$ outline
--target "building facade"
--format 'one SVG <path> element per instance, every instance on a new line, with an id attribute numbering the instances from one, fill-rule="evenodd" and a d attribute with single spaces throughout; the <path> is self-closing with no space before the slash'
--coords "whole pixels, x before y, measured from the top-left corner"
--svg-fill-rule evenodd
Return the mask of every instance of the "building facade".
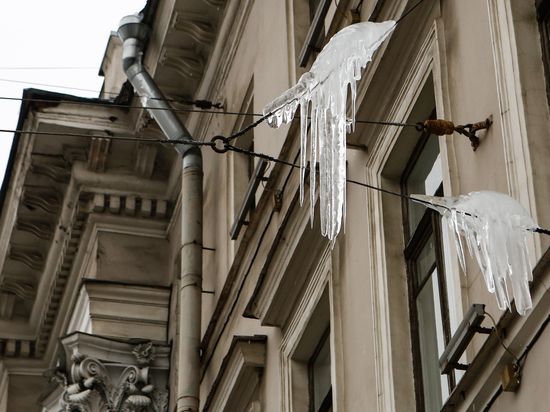
<path id="1" fill-rule="evenodd" d="M 546 285 L 550 285 L 550 236 L 527 233 L 533 280 L 529 285 L 534 306 L 524 315 L 499 309 L 475 260 L 466 258 L 466 271 L 461 270 L 453 239 L 439 215 L 399 195 L 418 194 L 454 196 L 480 190 L 503 192 L 518 200 L 542 228 L 550 228 L 550 138 L 549 1 L 473 0 L 376 1 L 372 0 L 149 0 L 139 19 L 150 29 L 139 59 L 172 108 L 159 108 L 154 98 L 140 96 L 128 81 L 126 40 L 112 35 L 100 70 L 106 81 L 98 100 L 29 89 L 24 92 L 18 129 L 0 199 L 0 411 L 247 411 L 416 411 L 544 410 L 550 399 L 547 388 L 550 306 Z M 300 148 L 300 118 L 276 130 L 262 123 L 231 140 L 234 151 L 207 145 L 216 136 L 230 136 L 258 119 L 263 107 L 289 88 L 310 68 L 322 46 L 339 30 L 353 22 L 398 20 L 397 27 L 374 55 L 357 84 L 356 127 L 347 138 L 347 177 L 371 187 L 348 182 L 345 229 L 332 245 L 320 232 L 318 195 L 311 220 L 309 195 L 300 206 L 300 171 L 287 163 L 298 163 Z M 189 191 L 185 155 L 168 142 L 160 111 L 174 113 L 202 148 L 201 193 Z M 461 126 L 485 121 L 489 127 L 475 132 L 475 151 L 468 137 L 456 132 L 441 136 L 383 122 L 415 124 L 429 119 L 445 119 Z M 198 248 L 202 273 L 194 273 L 187 265 Z M 187 306 L 192 288 L 200 288 L 197 312 Z M 192 329 L 201 330 L 197 341 L 186 334 Z M 190 207 L 203 219 L 188 220 Z M 186 237 L 192 225 L 202 235 Z"/>

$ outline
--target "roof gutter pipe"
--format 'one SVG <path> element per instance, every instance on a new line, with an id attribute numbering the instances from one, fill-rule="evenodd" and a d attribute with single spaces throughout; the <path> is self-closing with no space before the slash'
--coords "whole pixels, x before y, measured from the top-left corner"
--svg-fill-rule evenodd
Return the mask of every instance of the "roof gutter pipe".
<path id="1" fill-rule="evenodd" d="M 179 282 L 178 299 L 178 316 L 179 334 L 176 339 L 177 367 L 177 375 L 176 412 L 199 412 L 200 366 L 201 311 L 202 287 L 202 220 L 203 198 L 203 174 L 201 150 L 196 146 L 176 143 L 175 148 L 183 156 L 182 186 L 181 196 L 182 200 L 182 217 L 181 278 Z M 158 87 L 141 62 L 144 46 L 149 36 L 149 28 L 141 22 L 142 18 L 139 14 L 122 18 L 117 34 L 123 41 L 123 67 L 129 80 L 149 112 L 159 125 L 168 140 L 192 140 L 191 136 L 166 100 Z"/>

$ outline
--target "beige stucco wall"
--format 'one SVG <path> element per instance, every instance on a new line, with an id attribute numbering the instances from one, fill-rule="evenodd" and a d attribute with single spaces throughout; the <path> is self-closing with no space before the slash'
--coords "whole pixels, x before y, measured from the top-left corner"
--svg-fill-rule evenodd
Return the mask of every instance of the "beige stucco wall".
<path id="1" fill-rule="evenodd" d="M 507 134 L 506 114 L 502 112 L 502 84 L 499 80 L 499 59 L 491 26 L 492 13 L 486 2 L 468 0 L 433 2 L 401 24 L 366 71 L 359 88 L 358 119 L 383 120 L 393 117 L 407 118 L 424 84 L 435 84 L 429 94 L 440 116 L 457 124 L 477 122 L 493 116 L 493 125 L 482 137 L 481 145 L 474 153 L 467 138 L 456 134 L 440 138 L 443 157 L 445 194 L 454 195 L 485 189 L 518 195 L 545 228 L 550 226 L 547 156 L 550 150 L 547 137 L 548 111 L 537 47 L 524 39 L 536 39 L 532 9 L 515 4 L 513 8 L 519 56 L 519 96 L 524 105 L 526 145 L 512 150 L 509 146 L 514 134 Z M 400 200 L 350 183 L 347 189 L 347 226 L 331 251 L 328 280 L 333 331 L 333 381 L 336 386 L 338 411 L 405 410 L 415 404 Z M 203 367 L 200 393 L 202 405 L 211 393 L 234 336 L 267 335 L 265 364 L 260 388 L 261 411 L 279 412 L 284 404 L 286 371 L 283 354 L 300 302 L 283 302 L 289 309 L 283 325 L 268 325 L 264 318 L 256 319 L 243 316 L 256 293 L 257 284 L 265 274 L 300 279 L 311 273 L 270 273 L 276 254 L 292 240 L 277 235 L 293 224 L 303 224 L 309 217 L 296 218 L 302 209 L 293 203 L 298 189 L 298 173 L 272 165 L 269 170 L 279 189 L 289 175 L 280 213 L 272 211 L 269 192 L 261 185 L 255 197 L 259 207 L 255 225 L 244 226 L 238 241 L 232 241 L 228 235 L 236 212 L 231 195 L 231 154 L 220 155 L 204 148 L 204 225 L 202 334 L 209 334 L 202 355 Z M 218 50 L 219 77 L 208 77 L 213 86 L 208 95 L 198 97 L 223 103 L 226 111 L 240 111 L 249 85 L 254 82 L 254 113 L 261 113 L 264 106 L 290 87 L 303 70 L 292 67 L 297 53 L 295 39 L 305 34 L 294 16 L 293 0 L 270 1 L 240 2 L 246 8 L 244 24 L 230 40 L 238 42 L 231 51 Z M 116 233 L 116 228 L 98 232 L 91 250 L 94 255 L 85 276 L 106 280 L 178 287 L 181 232 L 177 194 L 180 161 L 171 162 L 172 174 L 163 176 L 176 191 L 165 195 L 174 199 L 174 218 L 154 236 Z M 361 182 L 378 178 L 379 185 L 399 191 L 399 178 L 413 145 L 398 140 L 399 132 L 392 133 L 381 127 L 360 125 L 349 139 L 366 146 L 365 150 L 348 150 L 347 177 Z M 545 332 L 526 360 L 521 389 L 515 394 L 503 394 L 494 405 L 495 410 L 510 411 L 541 404 L 547 399 L 544 384 L 550 377 L 542 361 L 549 338 Z M 502 314 L 486 287 L 477 263 L 468 259 L 466 275 L 460 269 L 453 251 L 447 273 L 455 279 L 456 295 L 462 298 L 455 309 L 458 319 L 472 303 L 486 303 L 488 312 L 498 319 Z M 297 150 L 295 131 L 290 125 L 275 131 L 264 124 L 255 129 L 255 151 L 277 157 L 286 143 L 292 160 Z M 238 126 L 236 115 L 189 115 L 190 133 L 206 141 L 217 135 L 229 136 Z M 174 2 L 163 2 L 146 58 L 154 73 L 164 31 Z M 34 376 L 31 381 L 10 374 L 8 410 L 32 410 L 30 397 L 23 397 L 25 386 L 43 378 Z M 168 341 L 173 341 L 171 382 L 177 381 L 178 299 L 171 299 Z M 132 155 L 125 151 L 108 165 L 109 172 L 121 165 L 131 169 Z M 530 242 L 534 263 L 550 242 L 545 239 Z M 478 334 L 467 353 L 470 362 L 486 341 L 486 337 Z M 390 157 L 381 141 L 386 136 L 397 139 Z M 362 15 L 365 20 L 376 2 L 364 1 Z M 513 157 L 526 148 L 525 163 L 517 166 Z M 415 69 L 427 71 L 422 79 L 414 78 Z M 512 179 L 529 186 L 525 191 L 511 183 Z M 482 391 L 484 382 L 474 384 L 474 391 Z M 200 85 L 200 92 L 210 90 L 206 81 Z M 388 7 L 384 14 L 398 13 Z"/>
<path id="2" fill-rule="evenodd" d="M 466 136 L 456 134 L 442 138 L 445 170 L 445 194 L 456 195 L 476 190 L 492 190 L 508 193 L 509 189 L 497 79 L 487 3 L 472 1 L 462 2 L 443 2 L 422 16 L 422 24 L 410 23 L 411 27 L 421 33 L 417 38 L 408 38 L 412 52 L 403 56 L 405 68 L 410 68 L 426 35 L 436 26 L 438 56 L 432 67 L 436 77 L 436 105 L 441 108 L 446 120 L 461 124 L 477 122 L 492 116 L 494 122 L 488 132 L 481 132 L 482 143 L 474 153 Z M 371 263 L 364 249 L 367 243 L 369 220 L 366 189 L 348 184 L 347 220 L 346 233 L 339 238 L 337 264 L 339 275 L 333 291 L 340 308 L 342 331 L 338 349 L 344 353 L 344 404 L 347 410 L 365 410 L 379 398 L 377 385 L 376 350 L 372 284 L 375 274 L 370 271 Z M 294 74 L 288 74 L 288 55 L 292 53 L 283 36 L 277 35 L 285 30 L 285 9 L 282 3 L 255 3 L 231 68 L 219 94 L 227 99 L 228 108 L 236 111 L 240 106 L 243 95 L 253 75 L 255 112 L 287 88 Z M 231 264 L 231 254 L 223 224 L 230 219 L 225 209 L 220 211 L 214 197 L 223 194 L 225 181 L 207 176 L 220 176 L 227 167 L 227 158 L 205 152 L 206 176 L 206 213 L 214 218 L 205 224 L 205 239 L 216 244 L 216 257 L 205 259 L 205 283 L 219 291 Z M 235 306 L 232 316 L 213 356 L 203 381 L 202 392 L 206 394 L 233 334 L 268 333 L 268 364 L 277 365 L 281 332 L 260 327 L 256 321 L 239 318 L 246 299 L 242 298 Z M 450 273 L 457 278 L 463 301 L 457 310 L 459 314 L 475 302 L 485 303 L 488 311 L 496 316 L 500 314 L 493 297 L 486 289 L 481 273 L 475 262 L 468 260 L 466 276 L 459 269 L 455 255 Z M 410 357 L 404 356 L 401 364 L 396 358 L 409 350 L 408 319 L 396 320 L 395 331 L 400 324 L 405 327 L 394 338 L 394 354 L 404 377 L 396 378 L 395 394 L 397 405 L 403 406 L 413 402 Z M 392 73 L 391 68 L 395 61 L 390 58 L 380 64 L 369 88 L 382 101 L 393 99 L 404 79 L 403 71 Z M 277 131 L 261 126 L 255 129 L 255 150 L 263 153 L 276 154 L 287 129 Z M 280 372 L 265 366 L 265 410 L 276 410 Z M 348 177 L 364 181 L 369 152 L 348 150 Z M 230 118 L 222 118 L 211 123 L 206 135 L 229 134 L 233 125 Z M 366 96 L 367 108 L 361 109 L 365 119 L 383 119 L 386 114 L 375 106 L 376 100 Z M 251 295 L 256 274 L 254 267 L 241 292 L 242 296 Z M 468 353 L 471 359 L 484 342 L 486 337 L 478 336 Z M 386 232 L 387 242 L 399 235 L 399 223 L 385 221 L 396 230 Z M 397 45 L 391 43 L 386 53 L 394 58 L 400 57 L 391 50 Z M 206 297 L 205 313 L 213 311 L 207 308 L 215 302 Z M 395 37 L 408 35 L 404 28 L 402 33 L 396 32 Z M 391 299 L 406 300 L 405 295 Z M 209 320 L 203 318 L 203 330 Z M 402 259 L 398 254 L 390 259 Z M 401 278 L 389 282 L 404 282 Z M 389 96 L 381 96 L 386 90 Z"/>

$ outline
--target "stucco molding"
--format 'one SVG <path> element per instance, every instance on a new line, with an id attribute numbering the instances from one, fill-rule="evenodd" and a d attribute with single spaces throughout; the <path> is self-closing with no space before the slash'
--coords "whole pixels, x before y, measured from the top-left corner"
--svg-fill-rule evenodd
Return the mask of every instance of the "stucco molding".
<path id="1" fill-rule="evenodd" d="M 0 412 L 7 412 L 8 389 L 9 381 L 9 376 L 8 371 L 2 360 L 0 360 Z"/>
<path id="2" fill-rule="evenodd" d="M 212 101 L 220 101 L 223 96 L 219 96 L 219 91 L 224 89 L 222 86 L 226 80 L 231 68 L 251 11 L 254 4 L 254 0 L 229 0 L 225 2 L 225 13 L 210 60 L 205 71 L 198 90 L 196 94 Z M 204 141 L 209 129 L 208 125 L 212 121 L 213 115 L 207 115 L 191 114 L 189 124 L 189 130 L 194 131 L 196 140 L 200 141 Z"/>
<path id="3" fill-rule="evenodd" d="M 399 336 L 404 334 L 404 330 L 394 331 L 397 326 L 395 319 L 397 315 L 391 310 L 392 298 L 387 257 L 386 223 L 390 210 L 388 202 L 383 203 L 381 192 L 367 191 L 367 207 L 369 216 L 368 235 L 369 243 L 366 248 L 370 255 L 370 267 L 373 296 L 372 306 L 373 316 L 373 330 L 375 349 L 376 380 L 378 397 L 377 411 L 396 411 L 402 407 L 398 403 L 409 397 L 414 398 L 411 387 L 405 388 L 398 382 L 409 382 L 402 375 L 402 365 L 394 364 L 395 354 L 407 357 L 399 346 Z M 388 121 L 403 122 L 409 117 L 426 81 L 433 75 L 435 89 L 441 86 L 435 93 L 436 107 L 445 114 L 449 114 L 449 104 L 446 95 L 445 59 L 441 47 L 445 45 L 438 36 L 441 32 L 441 21 L 436 21 L 432 25 L 417 54 L 400 91 L 395 95 L 393 105 L 387 116 Z M 399 187 L 386 187 L 383 177 L 384 168 L 401 133 L 397 128 L 383 127 L 378 134 L 366 167 L 366 180 L 368 184 L 378 187 L 384 187 L 399 191 Z M 458 184 L 451 179 L 449 160 L 442 160 L 445 190 L 452 190 L 448 185 L 452 186 Z M 452 138 L 441 137 L 440 146 L 445 147 L 441 154 L 447 156 L 452 155 Z M 408 307 L 404 301 L 400 307 L 401 315 L 408 319 Z M 451 259 L 455 268 L 449 268 L 450 273 L 458 273 L 455 259 Z M 400 210 L 400 205 L 397 201 L 392 207 Z M 396 278 L 397 274 L 393 273 L 391 277 Z M 458 313 L 462 308 L 456 308 Z"/>
<path id="4" fill-rule="evenodd" d="M 247 306 L 246 315 L 257 317 L 263 325 L 282 326 L 286 324 L 291 308 L 287 303 L 298 297 L 304 287 L 305 283 L 309 279 L 318 259 L 326 247 L 327 240 L 319 234 L 319 215 L 318 210 L 313 228 L 308 227 L 310 223 L 309 206 L 309 197 L 301 207 L 296 204 L 286 223 L 282 228 L 281 237 L 284 241 L 278 243 L 271 261 L 262 277 L 259 281 L 253 294 Z M 302 259 L 292 259 L 296 255 L 305 257 Z M 300 195 L 297 191 L 296 197 Z M 296 273 L 300 274 L 298 279 Z"/>
<path id="5" fill-rule="evenodd" d="M 223 361 L 210 393 L 205 402 L 202 412 L 213 411 L 219 412 L 226 411 L 244 411 L 249 404 L 254 401 L 253 396 L 259 386 L 266 359 L 266 336 L 235 336 L 228 352 Z"/>
<path id="6" fill-rule="evenodd" d="M 281 408 L 281 412 L 291 412 L 295 410 L 294 404 L 300 399 L 303 399 L 303 394 L 292 393 L 300 388 L 304 389 L 300 382 L 304 382 L 303 371 L 298 371 L 294 365 L 293 357 L 306 331 L 308 325 L 311 321 L 316 308 L 322 296 L 330 282 L 333 264 L 331 247 L 326 249 L 318 264 L 302 298 L 292 317 L 286 329 L 281 343 L 280 356 Z M 332 347 L 334 347 L 334 337 L 330 336 L 333 343 Z M 334 320 L 331 316 L 330 320 L 331 324 Z M 335 329 L 331 326 L 331 330 Z"/>
<path id="7" fill-rule="evenodd" d="M 146 340 L 136 345 L 129 342 L 110 340 L 94 335 L 75 333 L 61 339 L 63 349 L 59 366 L 46 372 L 52 385 L 42 397 L 50 405 L 61 406 L 64 411 L 78 410 L 82 412 L 101 411 L 131 411 L 146 408 L 161 412 L 168 411 L 168 391 L 161 389 L 166 382 L 168 366 L 169 348 L 165 346 L 156 346 Z M 63 391 L 56 403 L 51 398 L 52 393 L 59 394 L 55 386 L 61 386 Z"/>
<path id="8" fill-rule="evenodd" d="M 538 28 L 536 24 L 534 3 L 522 2 L 515 2 L 508 0 L 487 0 L 498 96 L 499 110 L 497 117 L 501 123 L 508 186 L 509 194 L 522 204 L 536 222 L 538 214 L 536 200 L 543 197 L 543 192 L 547 190 L 547 180 L 542 176 L 544 183 L 539 185 L 540 189 L 535 188 L 535 181 L 538 177 L 533 161 L 548 150 L 545 146 L 541 145 L 533 150 L 530 146 L 529 136 L 547 132 L 548 125 L 548 108 L 542 104 L 547 103 L 544 88 L 544 76 L 541 61 Z M 534 251 L 534 256 L 541 256 L 542 252 L 541 238 L 532 236 L 528 241 L 530 249 Z"/>

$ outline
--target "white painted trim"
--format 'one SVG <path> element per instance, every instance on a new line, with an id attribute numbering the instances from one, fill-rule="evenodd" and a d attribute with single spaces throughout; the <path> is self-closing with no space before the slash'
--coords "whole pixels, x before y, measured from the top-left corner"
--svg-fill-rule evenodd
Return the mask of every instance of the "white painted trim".
<path id="1" fill-rule="evenodd" d="M 266 354 L 266 346 L 265 341 L 246 341 L 246 338 L 239 338 L 235 345 L 231 350 L 227 364 L 223 374 L 220 378 L 220 383 L 213 395 L 212 401 L 208 408 L 208 411 L 216 412 L 241 410 L 249 405 L 241 405 L 238 403 L 247 402 L 249 399 L 241 399 L 252 395 L 259 385 L 261 372 L 265 366 Z M 252 404 L 256 403 L 257 399 L 252 399 Z M 229 402 L 232 398 L 233 402 Z"/>
<path id="2" fill-rule="evenodd" d="M 342 321 L 343 313 L 345 306 L 340 299 L 342 295 L 340 286 L 341 276 L 339 268 L 340 256 L 340 242 L 337 242 L 331 253 L 331 259 L 332 273 L 329 274 L 330 323 L 331 327 L 330 342 L 331 359 L 332 359 L 331 367 L 333 406 L 334 411 L 345 411 L 345 360 L 343 340 L 344 335 Z"/>
<path id="3" fill-rule="evenodd" d="M 3 268 L 8 252 L 12 233 L 15 227 L 15 222 L 17 218 L 20 202 L 24 192 L 24 182 L 32 160 L 31 155 L 34 145 L 34 135 L 22 134 L 19 138 L 19 144 L 16 155 L 8 188 L 7 187 L 6 196 L 4 200 L 0 223 L 0 268 Z M 3 270 L 0 270 L 0 285 L 3 281 Z M 22 130 L 34 130 L 26 126 Z"/>
<path id="4" fill-rule="evenodd" d="M 293 380 L 293 356 L 303 336 L 307 326 L 310 321 L 320 299 L 331 276 L 332 262 L 330 247 L 327 247 L 316 269 L 300 303 L 292 319 L 289 323 L 281 344 L 281 366 L 280 370 L 281 384 L 281 412 L 300 412 L 294 410 L 292 401 L 295 394 L 292 393 Z M 334 354 L 333 339 L 331 336 L 331 354 Z M 332 372 L 334 372 L 334 366 L 332 366 Z"/>
<path id="5" fill-rule="evenodd" d="M 140 236 L 159 238 L 166 238 L 168 222 L 155 221 L 153 220 L 141 221 L 139 224 L 146 227 L 137 227 L 135 224 L 135 218 L 126 217 L 118 215 L 104 215 L 90 214 L 83 234 L 80 241 L 80 246 L 75 256 L 72 268 L 65 288 L 64 295 L 58 310 L 58 316 L 55 322 L 50 336 L 60 336 L 66 331 L 74 310 L 74 306 L 79 295 L 78 292 L 81 280 L 86 276 L 86 272 L 92 258 L 96 257 L 92 252 L 96 244 L 99 231 L 112 232 L 120 234 L 128 234 Z M 50 339 L 46 350 L 43 357 L 51 366 L 55 360 L 53 355 L 57 348 L 57 343 L 55 339 Z"/>
<path id="6" fill-rule="evenodd" d="M 377 411 L 395 411 L 400 407 L 396 404 L 397 394 L 395 384 L 399 368 L 404 365 L 394 365 L 393 352 L 403 350 L 403 348 L 392 348 L 393 342 L 390 306 L 390 296 L 387 275 L 386 246 L 382 196 L 379 192 L 367 191 L 367 209 L 370 217 L 367 229 L 369 242 L 366 248 L 370 253 L 370 268 L 373 296 L 373 327 L 377 392 Z M 388 121 L 403 122 L 407 120 L 428 78 L 432 73 L 434 81 L 436 106 L 439 117 L 450 116 L 450 106 L 446 73 L 445 47 L 441 20 L 436 20 L 432 26 L 387 117 Z M 400 129 L 389 127 L 384 127 L 377 138 L 366 166 L 366 183 L 378 187 L 383 187 L 382 174 L 385 165 L 400 135 Z M 453 136 L 440 138 L 440 146 L 442 146 L 444 185 L 446 192 L 456 189 L 459 180 L 452 178 L 451 168 L 456 168 L 452 142 Z M 454 266 L 447 270 L 449 276 L 458 277 L 458 264 L 455 256 L 452 260 Z M 460 286 L 454 292 L 456 301 L 461 303 Z M 454 308 L 459 317 L 464 308 Z"/>
<path id="7" fill-rule="evenodd" d="M 535 204 L 535 196 L 529 147 L 519 63 L 519 52 L 516 42 L 514 22 L 510 0 L 488 0 L 489 18 L 497 83 L 497 91 L 500 111 L 496 117 L 500 119 L 502 127 L 502 136 L 509 194 L 521 203 L 532 217 L 537 222 L 537 212 Z M 541 247 L 539 238 L 529 237 L 529 248 L 535 251 L 534 256 L 541 256 Z"/>
<path id="8" fill-rule="evenodd" d="M 196 94 L 212 101 L 221 101 L 223 97 L 218 94 L 223 89 L 222 85 L 224 84 L 231 69 L 235 55 L 245 29 L 251 11 L 254 4 L 254 0 L 229 0 L 225 10 L 225 14 L 219 32 L 215 47 Z M 202 142 L 206 139 L 209 128 L 208 126 L 212 120 L 213 116 L 197 114 L 193 113 L 189 118 L 188 129 L 193 132 L 195 139 Z"/>
<path id="9" fill-rule="evenodd" d="M 8 412 L 7 408 L 8 402 L 8 394 L 9 378 L 8 371 L 4 364 L 4 362 L 0 359 L 0 412 Z"/>

